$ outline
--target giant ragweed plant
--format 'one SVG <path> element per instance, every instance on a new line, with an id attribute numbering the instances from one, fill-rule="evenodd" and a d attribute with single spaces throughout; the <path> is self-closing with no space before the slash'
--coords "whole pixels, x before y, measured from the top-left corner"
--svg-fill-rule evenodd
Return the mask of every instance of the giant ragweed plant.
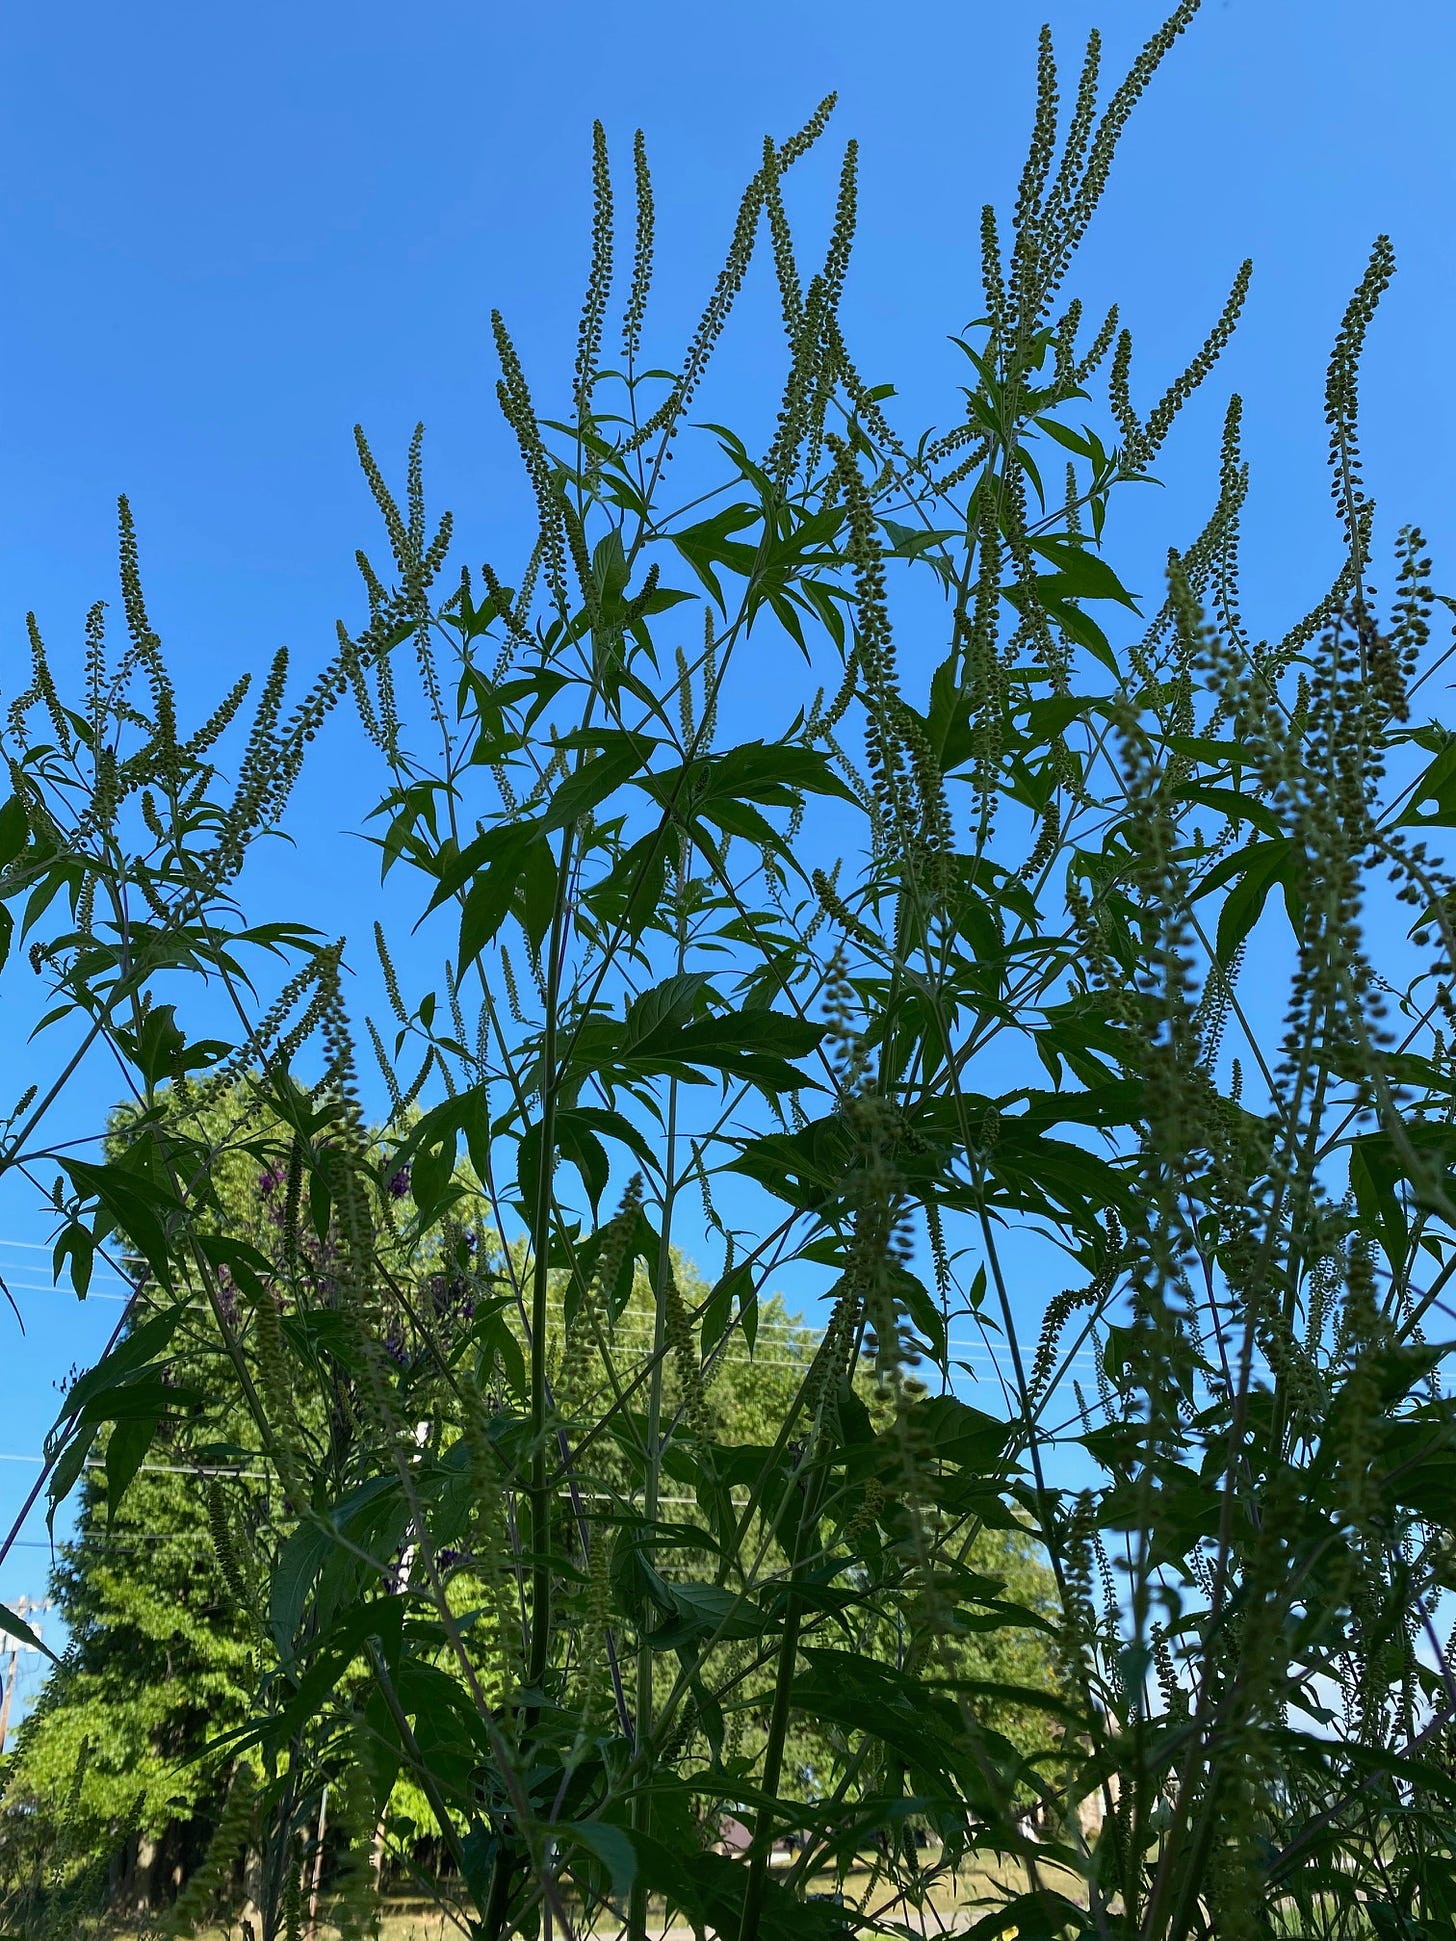
<path id="1" fill-rule="evenodd" d="M 660 1910 L 741 1941 L 892 1928 L 964 1894 L 974 1932 L 1147 1938 L 1434 1933 L 1456 1914 L 1449 1822 L 1456 1667 L 1440 1629 L 1451 1568 L 1451 1414 L 1440 1334 L 1451 1254 L 1452 890 L 1436 836 L 1456 815 L 1448 731 L 1425 719 L 1435 602 L 1419 533 L 1400 533 L 1392 598 L 1376 593 L 1377 524 L 1358 461 L 1356 382 L 1365 335 L 1392 265 L 1382 238 L 1335 340 L 1327 406 L 1342 567 L 1282 639 L 1256 639 L 1242 615 L 1238 545 L 1249 480 L 1232 400 L 1207 524 L 1174 540 L 1152 618 L 1141 615 L 1110 557 L 1121 488 L 1164 464 L 1179 410 L 1213 372 L 1249 290 L 1247 265 L 1186 366 L 1144 402 L 1123 320 L 1086 318 L 1069 282 L 1129 115 L 1196 7 L 1181 4 L 1103 105 L 1094 35 L 1066 116 L 1044 37 L 1032 141 L 1009 223 L 983 215 L 980 298 L 954 423 L 915 438 L 857 367 L 841 316 L 857 210 L 852 143 L 824 256 L 806 262 L 788 211 L 792 167 L 828 131 L 831 103 L 761 155 L 697 329 L 675 360 L 649 364 L 653 186 L 638 139 L 630 248 L 619 249 L 616 176 L 597 129 L 590 268 L 573 369 L 548 417 L 504 320 L 494 319 L 499 391 L 537 529 L 522 561 L 470 560 L 441 599 L 450 528 L 429 528 L 417 439 L 400 504 L 360 434 L 390 562 L 361 560 L 369 611 L 286 736 L 266 703 L 233 808 L 211 809 L 201 740 L 181 741 L 125 550 L 132 653 L 155 702 L 114 716 L 144 741 L 130 768 L 35 666 L 57 746 L 17 753 L 8 890 L 35 887 L 25 929 L 68 887 L 78 928 L 35 946 L 68 1003 L 137 1075 L 147 1113 L 123 1163 L 66 1169 L 59 1248 L 75 1265 L 119 1229 L 163 1306 L 74 1393 L 53 1445 L 59 1499 L 101 1422 L 138 1453 L 183 1289 L 205 1288 L 217 1342 L 288 1515 L 260 1625 L 266 1697 L 245 1734 L 276 1798 L 332 1784 L 382 1842 L 401 1774 L 425 1801 L 444 1856 L 433 1886 L 462 1933 L 647 1932 Z M 364 1021 L 392 1114 L 381 1145 L 366 1129 L 339 945 L 234 929 L 215 917 L 248 834 L 270 821 L 323 706 L 347 691 L 385 775 L 375 829 L 384 870 L 412 876 L 441 971 L 375 935 L 389 1017 Z M 281 1312 L 244 1244 L 198 1219 L 209 1169 L 169 1122 L 158 1091 L 243 1081 L 285 1118 L 288 1217 L 332 1247 L 327 1295 L 304 1276 Z M 724 1437 L 715 1386 L 789 1265 L 821 1273 L 825 1321 L 776 1419 L 749 1443 Z M 784 322 L 776 413 L 754 443 L 691 416 L 760 253 Z M 231 1044 L 193 1045 L 150 981 L 203 963 L 226 974 L 244 1024 Z M 448 1346 L 390 1254 L 442 1233 L 473 1311 Z M 257 1021 L 229 956 L 248 940 L 297 949 L 301 967 Z M 299 1930 L 302 1844 L 278 1815 L 262 1931 Z M 988 1534 L 1046 1557 L 1054 1597 L 985 1566 Z M 487 1264 L 462 1244 L 465 1161 L 501 1249 Z M 154 846 L 121 864 L 116 805 L 132 796 Z M 994 1372 L 971 1405 L 957 1342 L 972 1333 Z M 741 1859 L 713 1846 L 724 1806 L 751 1827 Z M 34 1171 L 45 1156 L 27 1119 L 5 1152 Z M 252 1313 L 250 1351 L 221 1292 L 224 1268 Z M 682 1244 L 713 1249 L 711 1285 L 687 1280 Z"/>

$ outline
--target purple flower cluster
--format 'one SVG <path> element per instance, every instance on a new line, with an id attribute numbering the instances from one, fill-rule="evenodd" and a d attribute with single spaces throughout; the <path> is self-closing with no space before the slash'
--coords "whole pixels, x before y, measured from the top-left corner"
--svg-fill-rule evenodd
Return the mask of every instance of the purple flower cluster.
<path id="1" fill-rule="evenodd" d="M 469 1281 L 460 1276 L 448 1277 L 443 1274 L 434 1274 L 427 1280 L 424 1290 L 438 1319 L 458 1318 L 468 1323 L 473 1318 L 474 1308 L 473 1292 Z"/>
<path id="2" fill-rule="evenodd" d="M 286 1185 L 286 1173 L 281 1167 L 271 1166 L 258 1176 L 258 1190 L 264 1202 L 264 1213 L 270 1224 L 281 1230 L 285 1226 L 287 1214 L 285 1202 L 277 1197 L 281 1188 Z"/>
<path id="3" fill-rule="evenodd" d="M 396 1550 L 390 1563 L 384 1566 L 381 1572 L 382 1587 L 388 1595 L 396 1595 L 406 1588 L 414 1576 L 413 1565 L 415 1546 L 410 1542 Z M 455 1569 L 473 1565 L 476 1561 L 472 1554 L 454 1548 L 444 1547 L 435 1552 L 435 1567 L 443 1575 Z"/>

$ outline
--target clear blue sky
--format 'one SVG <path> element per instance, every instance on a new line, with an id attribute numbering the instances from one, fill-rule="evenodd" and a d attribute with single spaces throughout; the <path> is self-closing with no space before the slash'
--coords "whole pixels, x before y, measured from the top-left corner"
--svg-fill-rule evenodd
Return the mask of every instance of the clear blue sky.
<path id="1" fill-rule="evenodd" d="M 0 22 L 0 219 L 7 296 L 0 315 L 0 683 L 11 694 L 23 678 L 23 611 L 33 606 L 63 659 L 74 650 L 86 605 L 113 590 L 114 500 L 125 489 L 136 507 L 152 608 L 184 686 L 207 695 L 286 640 L 309 668 L 329 651 L 336 614 L 357 612 L 352 549 L 376 539 L 349 432 L 361 419 L 388 462 L 424 419 L 431 495 L 460 516 L 466 558 L 510 558 L 521 506 L 510 447 L 494 417 L 488 310 L 502 307 L 543 390 L 570 354 L 583 270 L 590 121 L 599 115 L 624 162 L 635 125 L 646 129 L 659 189 L 659 314 L 669 346 L 702 299 L 765 131 L 785 135 L 831 87 L 841 96 L 831 141 L 802 175 L 797 208 L 821 223 L 844 136 L 862 141 L 861 230 L 846 312 L 864 370 L 900 385 L 904 426 L 955 418 L 956 361 L 944 338 L 978 312 L 976 225 L 982 201 L 1006 202 L 1025 147 L 1037 25 L 1049 17 L 1069 68 L 1091 24 L 1103 26 L 1114 75 L 1163 11 L 1150 0 L 925 1 L 904 9 L 811 0 L 529 6 L 262 0 L 243 11 L 158 0 L 129 9 L 78 0 L 68 7 L 10 7 Z M 1256 258 L 1252 304 L 1233 353 L 1170 451 L 1148 550 L 1186 532 L 1206 501 L 1224 395 L 1243 390 L 1254 463 L 1248 617 L 1270 632 L 1303 608 L 1336 553 L 1323 470 L 1321 391 L 1327 345 L 1376 231 L 1392 233 L 1402 267 L 1373 338 L 1365 391 L 1368 473 L 1390 522 L 1419 518 L 1448 567 L 1456 558 L 1448 455 L 1456 444 L 1456 387 L 1447 378 L 1456 321 L 1450 214 L 1456 202 L 1456 7 L 1433 0 L 1209 0 L 1132 126 L 1077 284 L 1091 307 L 1115 294 L 1137 337 L 1139 395 L 1146 401 L 1203 333 L 1240 258 Z M 0 1455 L 31 1453 L 55 1410 L 54 1380 L 99 1344 L 117 1309 L 28 1292 L 26 1337 L 0 1312 Z M 279 893 L 326 929 L 362 933 L 371 919 L 372 864 L 340 870 L 335 832 L 359 820 L 348 737 L 323 743 Z M 712 415 L 729 416 L 774 323 L 768 301 L 750 301 Z M 7 1244 L 44 1237 L 31 1210 L 0 1192 L 0 1266 L 42 1261 Z M 45 1549 L 20 1548 L 0 1573 L 0 1600 L 43 1588 Z M 0 1461 L 0 1514 L 6 1525 L 33 1471 Z"/>

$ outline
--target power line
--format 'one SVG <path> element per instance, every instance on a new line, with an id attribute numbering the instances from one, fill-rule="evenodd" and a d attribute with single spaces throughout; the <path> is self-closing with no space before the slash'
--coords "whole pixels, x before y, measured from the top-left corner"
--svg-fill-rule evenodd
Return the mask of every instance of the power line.
<path id="1" fill-rule="evenodd" d="M 83 1542 L 89 1547 L 126 1548 L 148 1543 L 171 1542 L 208 1545 L 213 1541 L 209 1531 L 139 1531 L 99 1532 L 92 1530 L 61 1539 L 60 1546 L 50 1540 L 36 1539 L 17 1539 L 13 1546 L 53 1550 Z M 661 1506 L 679 1508 L 699 1508 L 698 1498 L 686 1495 L 659 1496 L 657 1500 Z M 577 1493 L 585 1500 L 608 1503 L 617 1500 L 602 1493 L 584 1490 L 578 1485 Z M 572 1490 L 563 1485 L 556 1492 L 558 1500 L 572 1501 Z M 269 1526 L 260 1526 L 255 1534 L 270 1534 Z M 747 1486 L 733 1486 L 746 1495 Z M 631 1502 L 633 1497 L 625 1496 L 619 1500 Z"/>
<path id="2" fill-rule="evenodd" d="M 761 1333 L 813 1333 L 812 1325 L 802 1320 L 786 1317 L 761 1320 L 757 1329 Z M 0 1250 L 11 1247 L 50 1254 L 54 1250 L 46 1244 L 0 1238 Z M 12 1282 L 28 1291 L 66 1291 L 59 1281 L 46 1281 Z M 126 1278 L 110 1268 L 98 1267 L 93 1270 L 93 1279 L 112 1280 L 123 1286 L 128 1285 Z M 548 1302 L 557 1312 L 565 1307 L 564 1297 L 552 1295 Z"/>
<path id="3" fill-rule="evenodd" d="M 806 1352 L 812 1353 L 821 1337 L 809 1324 L 788 1318 L 762 1321 L 757 1329 L 758 1334 L 804 1335 Z M 946 1352 L 958 1357 L 968 1356 L 999 1365 L 999 1357 L 978 1338 L 959 1337 L 947 1340 Z M 6 1284 L 22 1292 L 66 1293 L 71 1291 L 58 1282 L 11 1279 Z M 45 1244 L 0 1238 L 0 1249 L 11 1247 L 48 1253 L 53 1250 Z M 124 1303 L 131 1295 L 92 1289 L 82 1299 Z M 1095 1357 L 1089 1351 L 1078 1351 L 1070 1360 L 1095 1367 Z M 107 1269 L 101 1269 L 96 1277 L 126 1286 L 124 1278 Z M 756 1365 L 778 1367 L 799 1365 L 783 1361 L 756 1361 Z M 556 1312 L 564 1311 L 563 1299 L 552 1299 L 550 1304 Z M 645 1323 L 631 1325 L 645 1331 Z M 613 1330 L 614 1335 L 624 1332 L 620 1327 Z"/>
<path id="4" fill-rule="evenodd" d="M 1002 1357 L 976 1339 L 958 1338 L 947 1342 L 946 1353 L 954 1359 L 977 1361 L 995 1368 L 1002 1366 Z M 804 1358 L 800 1360 L 763 1358 L 749 1351 L 744 1358 L 755 1368 L 805 1368 L 821 1338 L 805 1328 Z M 655 1338 L 644 1322 L 641 1326 L 623 1330 L 620 1326 L 610 1331 L 610 1339 L 628 1348 L 649 1346 Z M 79 1298 L 78 1304 L 97 1300 L 124 1304 L 130 1297 L 98 1291 Z M 1077 1365 L 1095 1371 L 1096 1357 L 1088 1351 L 1079 1351 L 1070 1358 L 1068 1365 Z M 66 1290 L 37 1283 L 26 1285 L 10 1282 L 22 1292 L 62 1292 Z"/>
<path id="5" fill-rule="evenodd" d="M 1003 1366 L 1002 1357 L 977 1341 L 953 1340 L 947 1343 L 947 1354 L 958 1361 L 969 1359 L 997 1368 Z M 805 1343 L 805 1354 L 803 1360 L 772 1359 L 756 1355 L 750 1350 L 739 1359 L 756 1368 L 806 1369 L 819 1339 L 815 1337 Z M 647 1330 L 629 1334 L 619 1328 L 612 1330 L 609 1339 L 627 1348 L 650 1346 L 655 1337 Z M 1096 1357 L 1088 1351 L 1077 1351 L 1067 1363 L 1095 1371 Z M 87 1295 L 86 1300 L 124 1301 L 128 1297 L 98 1293 Z M 26 1291 L 49 1291 L 37 1287 Z"/>
<path id="6" fill-rule="evenodd" d="M 211 1477 L 272 1480 L 273 1471 L 244 1469 L 233 1466 L 214 1466 L 194 1464 L 181 1464 L 175 1465 L 144 1461 L 140 1466 L 141 1473 L 159 1473 Z M 0 1462 L 12 1462 L 40 1466 L 44 1459 L 38 1455 L 16 1452 L 0 1452 Z M 104 1458 L 87 1458 L 83 1467 L 89 1470 L 105 1469 Z"/>
<path id="7" fill-rule="evenodd" d="M 94 1302 L 125 1304 L 132 1296 L 112 1293 L 103 1289 L 89 1290 L 85 1295 L 73 1295 L 77 1305 L 84 1305 Z M 43 1292 L 67 1293 L 73 1291 L 39 1283 L 26 1284 L 12 1280 L 4 1280 L 4 1286 L 20 1293 Z"/>
<path id="8" fill-rule="evenodd" d="M 54 1256 L 54 1244 L 26 1242 L 10 1239 L 0 1238 L 0 1250 L 21 1250 L 29 1253 L 38 1252 Z M 113 1268 L 103 1264 L 93 1270 L 101 1276 L 123 1281 L 126 1277 Z"/>
<path id="9" fill-rule="evenodd" d="M 11 1548 L 42 1549 L 54 1553 L 67 1548 L 73 1548 L 83 1541 L 87 1548 L 99 1547 L 112 1551 L 135 1551 L 161 1543 L 176 1543 L 191 1548 L 211 1543 L 210 1535 L 200 1532 L 144 1533 L 104 1536 L 89 1531 L 83 1539 L 78 1535 L 53 1541 L 40 1539 L 16 1539 Z"/>

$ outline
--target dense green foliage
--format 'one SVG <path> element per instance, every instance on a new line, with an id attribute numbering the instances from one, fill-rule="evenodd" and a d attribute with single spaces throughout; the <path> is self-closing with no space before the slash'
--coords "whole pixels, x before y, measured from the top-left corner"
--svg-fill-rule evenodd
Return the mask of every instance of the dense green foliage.
<path id="1" fill-rule="evenodd" d="M 239 1771 L 227 1744 L 249 1716 L 257 1658 L 257 1624 L 277 1557 L 278 1505 L 269 1503 L 266 1472 L 216 1441 L 219 1428 L 258 1457 L 244 1410 L 223 1421 L 212 1414 L 204 1446 L 184 1413 L 173 1417 L 112 1516 L 103 1465 L 83 1478 L 76 1541 L 63 1546 L 51 1589 L 72 1646 L 26 1723 L 5 1784 L 11 1816 L 4 1862 L 34 1932 L 67 1932 L 90 1911 L 146 1916 L 195 1871 Z M 762 1303 L 758 1352 L 732 1335 L 705 1396 L 716 1439 L 725 1446 L 766 1446 L 789 1410 L 815 1344 L 774 1297 Z M 217 1230 L 266 1254 L 278 1283 L 285 1279 L 284 1180 L 238 1138 L 257 1134 L 257 1109 L 242 1089 L 177 1124 L 204 1137 L 213 1156 Z M 1038 1634 L 1005 1632 L 970 1641 L 966 1665 L 986 1678 L 1051 1687 L 1049 1654 Z M 394 1787 L 382 1815 L 409 1873 L 435 1864 L 439 1827 L 427 1797 L 405 1776 Z M 1031 1608 L 1053 1609 L 1052 1580 L 1016 1533 L 987 1532 L 979 1544 L 979 1566 L 996 1570 Z M 439 1272 L 440 1235 L 415 1263 L 416 1295 L 458 1323 L 471 1305 L 462 1280 L 450 1287 Z M 833 1757 L 820 1735 L 799 1725 L 787 1742 L 786 1792 L 803 1793 L 805 1777 Z M 269 1828 L 252 1817 L 223 1892 L 247 1893 Z M 206 1351 L 188 1353 L 186 1321 L 169 1346 L 172 1383 L 204 1388 L 210 1369 Z M 617 1329 L 624 1340 L 652 1335 L 652 1291 L 639 1271 Z M 1003 1706 L 1007 1727 L 1029 1745 L 1045 1736 L 1043 1720 Z M 462 1167 L 456 1214 L 484 1213 L 478 1181 Z M 430 1399 L 442 1442 L 461 1432 L 446 1391 Z M 471 1276 L 491 1275 L 492 1235 L 476 1227 Z M 680 1527 L 702 1524 L 694 1499 L 677 1495 L 671 1509 Z M 675 1269 L 693 1306 L 710 1291 L 681 1261 Z M 315 1269 L 326 1268 L 337 1234 L 315 1251 Z M 125 1121 L 109 1143 L 113 1157 L 125 1150 Z M 611 1466 L 618 1489 L 629 1481 L 621 1461 Z M 408 1354 L 402 1337 L 389 1344 L 397 1360 Z M 456 1573 L 457 1587 L 470 1582 L 468 1565 Z M 53 1878 L 58 1885 L 42 1895 L 36 1883 Z M 746 1739 L 763 1736 L 750 1720 Z"/>
<path id="2" fill-rule="evenodd" d="M 1187 366 L 1140 407 L 1127 329 L 1086 319 L 1067 285 L 1129 114 L 1196 8 L 1185 0 L 1101 107 L 1095 38 L 1066 115 L 1046 39 L 1032 142 L 1009 225 L 982 217 L 983 314 L 963 332 L 966 386 L 949 430 L 897 433 L 891 388 L 863 381 L 839 321 L 857 208 L 852 143 L 824 258 L 805 267 L 784 186 L 830 114 L 765 147 L 699 326 L 669 371 L 645 351 L 654 239 L 651 177 L 639 138 L 625 278 L 608 148 L 597 129 L 590 271 L 573 372 L 546 414 L 498 317 L 499 403 L 518 445 L 538 536 L 509 575 L 473 561 L 439 594 L 454 534 L 427 521 L 418 439 L 398 501 L 360 434 L 391 564 L 362 563 L 369 613 L 286 720 L 281 660 L 266 681 L 229 794 L 211 757 L 244 697 L 187 731 L 143 603 L 129 512 L 122 524 L 123 649 L 89 622 L 86 694 L 68 702 L 35 633 L 33 686 L 11 709 L 0 884 L 57 1018 L 117 1056 L 135 1096 L 125 1151 L 88 1161 L 44 1137 L 63 1078 L 16 1108 L 0 1159 L 55 1189 L 59 1269 L 117 1245 L 138 1265 L 135 1309 L 112 1351 L 71 1390 L 47 1454 L 54 1502 L 103 1443 L 111 1504 L 186 1404 L 192 1461 L 258 1465 L 276 1506 L 253 1691 L 217 1838 L 168 1919 L 195 1926 L 251 1836 L 260 1932 L 295 1936 L 323 1789 L 335 1803 L 328 1918 L 344 1934 L 367 1925 L 379 1828 L 406 1864 L 426 1808 L 440 1849 L 419 1880 L 476 1936 L 648 1928 L 654 1903 L 735 1941 L 808 1941 L 910 1921 L 961 1869 L 975 1933 L 1154 1941 L 1446 1933 L 1456 1920 L 1456 1664 L 1438 1629 L 1452 1575 L 1454 1410 L 1442 1380 L 1456 1213 L 1451 1187 L 1456 890 L 1439 850 L 1456 817 L 1450 732 L 1430 718 L 1433 596 L 1419 532 L 1396 536 L 1393 595 L 1374 589 L 1377 524 L 1358 461 L 1357 369 L 1392 256 L 1380 238 L 1335 339 L 1326 402 L 1342 565 L 1281 639 L 1257 638 L 1240 609 L 1239 530 L 1249 484 L 1232 400 L 1206 525 L 1171 539 L 1164 589 L 1142 614 L 1114 564 L 1123 487 L 1148 479 L 1238 321 L 1248 266 Z M 374 938 L 391 1022 L 365 1022 L 390 1109 L 368 1128 L 338 942 L 238 916 L 248 845 L 278 823 L 311 739 L 346 698 L 380 764 L 380 861 L 418 894 L 418 942 Z M 762 236 L 785 327 L 774 422 L 742 437 L 692 415 Z M 826 1324 L 750 1441 L 720 1398 L 788 1264 L 823 1276 Z M 276 1244 L 229 1220 L 223 1186 L 240 1153 L 277 1181 Z M 973 1405 L 955 1379 L 956 1338 L 975 1330 L 994 1364 Z M 753 1822 L 746 1858 L 711 1851 L 711 1819 L 731 1803 Z M 237 1012 L 228 1037 L 200 1025 L 203 977 Z M 250 1103 L 221 1138 L 186 1121 L 237 1095 Z M 874 1870 L 852 1916 L 828 1898 L 866 1854 Z M 1026 1544 L 1048 1558 L 1051 1613 L 1031 1571 L 999 1569 Z M 424 1806 L 400 1829 L 388 1810 L 402 1780 Z M 271 952 L 289 968 L 256 1004 Z"/>
<path id="3" fill-rule="evenodd" d="M 149 1899 L 200 1861 L 223 1791 L 215 1762 L 197 1761 L 214 1735 L 238 1728 L 251 1714 L 257 1658 L 251 1629 L 240 1621 L 213 1550 L 195 1479 L 185 1471 L 139 1475 L 114 1523 L 105 1518 L 105 1482 L 93 1471 L 83 1487 L 78 1539 L 63 1550 L 52 1592 L 74 1640 L 61 1669 L 53 1673 L 11 1750 L 5 1797 L 11 1815 L 6 1868 L 30 1886 L 33 1873 L 100 1857 L 103 1878 L 74 1881 L 75 1902 L 85 1907 L 96 1889 L 123 1905 Z"/>

